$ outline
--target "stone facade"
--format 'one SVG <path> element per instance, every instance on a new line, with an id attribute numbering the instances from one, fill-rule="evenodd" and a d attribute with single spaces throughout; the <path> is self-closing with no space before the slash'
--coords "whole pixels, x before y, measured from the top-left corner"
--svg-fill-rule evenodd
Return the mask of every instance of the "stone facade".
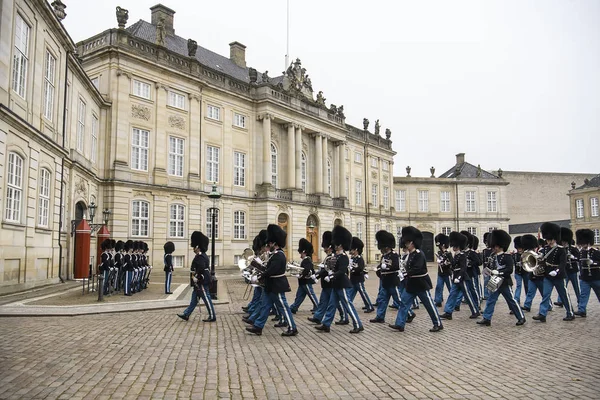
<path id="1" fill-rule="evenodd" d="M 600 245 L 600 211 L 599 207 L 600 195 L 600 174 L 592 178 L 586 179 L 582 185 L 578 186 L 573 185 L 573 188 L 568 192 L 568 196 L 570 203 L 570 215 L 571 229 L 575 232 L 579 229 L 590 229 L 594 231 L 595 235 L 595 246 Z"/>

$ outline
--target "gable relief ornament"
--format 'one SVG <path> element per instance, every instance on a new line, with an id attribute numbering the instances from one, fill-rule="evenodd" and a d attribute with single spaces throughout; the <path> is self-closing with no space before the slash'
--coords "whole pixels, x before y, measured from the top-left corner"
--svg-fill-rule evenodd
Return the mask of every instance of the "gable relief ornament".
<path id="1" fill-rule="evenodd" d="M 88 184 L 87 181 L 80 177 L 78 177 L 78 179 L 75 184 L 75 193 L 80 195 L 85 198 L 87 197 L 87 188 Z"/>
<path id="2" fill-rule="evenodd" d="M 186 121 L 184 117 L 176 115 L 170 115 L 168 118 L 168 122 L 170 127 L 177 128 L 175 129 L 185 130 L 186 125 Z"/>
<path id="3" fill-rule="evenodd" d="M 181 196 L 177 195 L 175 195 L 171 197 L 172 200 L 179 201 L 185 201 L 185 199 Z"/>
<path id="4" fill-rule="evenodd" d="M 308 150 L 308 145 L 303 139 L 302 141 L 302 148 L 306 153 Z"/>
<path id="5" fill-rule="evenodd" d="M 142 119 L 146 121 L 150 121 L 151 112 L 149 108 L 145 106 L 136 104 L 132 104 L 131 111 L 131 115 L 133 118 L 137 118 Z"/>
<path id="6" fill-rule="evenodd" d="M 312 207 L 309 207 L 309 214 L 318 215 L 318 208 L 314 206 L 310 206 Z"/>
<path id="7" fill-rule="evenodd" d="M 383 175 L 383 179 L 384 181 L 388 181 L 389 178 L 388 175 Z"/>
<path id="8" fill-rule="evenodd" d="M 148 198 L 148 193 L 146 192 L 138 191 L 134 191 L 133 193 L 133 197 L 141 197 Z"/>
<path id="9" fill-rule="evenodd" d="M 372 172 L 372 179 L 377 179 L 377 173 L 376 172 Z"/>
<path id="10" fill-rule="evenodd" d="M 289 214 L 289 208 L 287 204 L 278 204 L 278 212 L 283 213 Z"/>

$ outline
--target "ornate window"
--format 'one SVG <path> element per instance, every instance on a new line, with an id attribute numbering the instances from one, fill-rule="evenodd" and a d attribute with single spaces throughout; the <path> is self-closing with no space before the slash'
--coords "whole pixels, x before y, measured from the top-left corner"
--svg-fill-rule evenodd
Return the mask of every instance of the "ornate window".
<path id="1" fill-rule="evenodd" d="M 17 12 L 15 20 L 14 45 L 15 49 L 13 59 L 13 78 L 12 76 L 13 89 L 20 97 L 25 98 L 26 94 L 26 84 L 28 64 L 28 51 L 29 45 L 30 27 Z"/>
<path id="2" fill-rule="evenodd" d="M 428 196 L 429 192 L 426 190 L 419 190 L 418 193 L 418 211 L 421 212 L 427 212 L 429 211 L 428 200 Z"/>
<path id="3" fill-rule="evenodd" d="M 133 128 L 132 138 L 131 167 L 133 169 L 143 171 L 148 171 L 148 159 L 149 137 L 149 133 L 148 131 L 136 128 Z"/>
<path id="4" fill-rule="evenodd" d="M 168 96 L 168 105 L 182 110 L 185 110 L 185 96 L 179 93 L 173 91 L 169 91 Z"/>
<path id="5" fill-rule="evenodd" d="M 487 194 L 487 211 L 490 212 L 497 212 L 497 192 L 493 191 L 488 191 Z"/>
<path id="6" fill-rule="evenodd" d="M 579 218 L 583 218 L 584 216 L 584 203 L 583 199 L 577 199 L 576 202 L 576 217 Z"/>
<path id="7" fill-rule="evenodd" d="M 441 229 L 441 233 L 448 236 L 452 230 L 452 229 L 453 228 L 445 226 L 447 227 L 442 227 Z"/>
<path id="8" fill-rule="evenodd" d="M 20 215 L 22 199 L 23 195 L 22 191 L 23 179 L 23 159 L 18 154 L 11 152 L 8 157 L 7 182 L 6 207 L 5 220 L 13 222 L 20 222 Z"/>
<path id="9" fill-rule="evenodd" d="M 355 183 L 355 205 L 359 206 L 362 205 L 362 181 L 360 180 L 356 180 Z"/>
<path id="10" fill-rule="evenodd" d="M 362 240 L 363 232 L 363 223 L 361 222 L 357 222 L 356 227 L 356 235 L 358 238 Z"/>
<path id="11" fill-rule="evenodd" d="M 234 152 L 234 186 L 245 186 L 245 154 L 240 152 Z"/>
<path id="12" fill-rule="evenodd" d="M 169 160 L 168 171 L 169 175 L 183 177 L 184 151 L 184 139 L 176 137 L 170 136 L 169 139 Z"/>
<path id="13" fill-rule="evenodd" d="M 149 220 L 149 203 L 145 201 L 135 200 L 132 204 L 132 236 L 148 236 Z"/>
<path id="14" fill-rule="evenodd" d="M 476 236 L 477 236 L 477 228 L 475 227 L 467 227 L 467 230 L 471 235 Z"/>
<path id="15" fill-rule="evenodd" d="M 245 227 L 246 215 L 244 211 L 235 211 L 234 214 L 234 239 L 246 239 L 246 233 Z"/>
<path id="16" fill-rule="evenodd" d="M 147 99 L 151 99 L 151 97 L 150 84 L 133 79 L 133 94 L 136 96 L 141 97 Z"/>
<path id="17" fill-rule="evenodd" d="M 38 213 L 38 225 L 42 227 L 48 227 L 49 223 L 50 187 L 50 179 L 51 175 L 49 170 L 42 168 L 40 172 L 39 183 L 39 190 Z"/>
<path id="18" fill-rule="evenodd" d="M 169 235 L 170 237 L 183 238 L 184 236 L 185 213 L 185 209 L 184 205 L 178 204 L 172 204 L 170 207 L 170 226 Z"/>
<path id="19" fill-rule="evenodd" d="M 277 172 L 277 161 L 278 163 L 277 156 L 277 149 L 273 143 L 271 143 L 271 183 L 276 189 L 277 185 L 277 177 L 278 179 Z"/>
<path id="20" fill-rule="evenodd" d="M 85 120 L 86 106 L 85 102 L 81 99 L 79 99 L 78 113 L 77 132 L 77 150 L 82 154 L 84 150 L 85 130 Z"/>
<path id="21" fill-rule="evenodd" d="M 234 126 L 241 128 L 246 128 L 246 116 L 243 115 L 238 113 L 234 113 L 234 120 L 233 122 Z"/>
<path id="22" fill-rule="evenodd" d="M 90 158 L 92 163 L 96 163 L 97 159 L 98 145 L 98 127 L 99 123 L 98 118 L 96 115 L 92 115 L 91 144 L 91 153 Z"/>
<path id="23" fill-rule="evenodd" d="M 395 204 L 396 211 L 406 211 L 406 190 L 396 190 L 395 193 L 396 196 L 395 201 L 396 206 Z"/>
<path id="24" fill-rule="evenodd" d="M 389 207 L 389 188 L 384 186 L 383 189 L 383 205 L 385 209 L 388 209 Z"/>
<path id="25" fill-rule="evenodd" d="M 220 121 L 220 108 L 216 106 L 211 105 L 207 105 L 207 117 L 211 119 Z"/>
<path id="26" fill-rule="evenodd" d="M 206 160 L 207 158 L 206 173 L 206 180 L 209 182 L 215 182 L 215 183 L 219 181 L 219 170 L 220 152 L 220 148 L 212 146 L 207 146 L 207 155 Z"/>
<path id="27" fill-rule="evenodd" d="M 441 198 L 440 211 L 443 212 L 450 212 L 450 192 L 448 191 L 442 191 L 441 194 Z"/>
<path id="28" fill-rule="evenodd" d="M 476 210 L 476 204 L 475 191 L 466 191 L 466 212 L 475 212 Z"/>
<path id="29" fill-rule="evenodd" d="M 212 239 L 212 215 L 213 209 L 211 208 L 210 208 L 206 210 L 206 226 L 207 236 Z M 219 239 L 219 209 L 214 209 L 215 214 L 215 239 Z"/>
<path id="30" fill-rule="evenodd" d="M 598 198 L 596 197 L 594 197 L 590 199 L 591 207 L 591 216 L 594 217 L 598 217 L 599 213 L 599 207 Z"/>
<path id="31" fill-rule="evenodd" d="M 379 206 L 378 201 L 378 185 L 374 184 L 372 186 L 372 191 L 371 196 L 372 194 L 372 200 L 371 202 L 373 206 L 377 207 Z"/>
<path id="32" fill-rule="evenodd" d="M 43 116 L 51 122 L 53 118 L 54 92 L 55 94 L 55 70 L 56 60 L 54 56 L 48 51 L 46 51 L 45 63 L 44 76 L 44 89 L 43 110 Z"/>

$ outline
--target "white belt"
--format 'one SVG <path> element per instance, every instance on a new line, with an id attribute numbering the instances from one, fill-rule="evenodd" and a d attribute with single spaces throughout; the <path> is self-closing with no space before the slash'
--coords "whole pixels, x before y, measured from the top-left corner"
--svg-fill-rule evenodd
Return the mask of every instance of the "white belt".
<path id="1" fill-rule="evenodd" d="M 286 276 L 285 272 L 284 274 L 277 275 L 273 276 L 268 277 L 270 278 L 277 278 Z"/>
<path id="2" fill-rule="evenodd" d="M 424 277 L 428 275 L 426 272 L 425 274 L 408 276 L 410 278 L 417 278 Z"/>

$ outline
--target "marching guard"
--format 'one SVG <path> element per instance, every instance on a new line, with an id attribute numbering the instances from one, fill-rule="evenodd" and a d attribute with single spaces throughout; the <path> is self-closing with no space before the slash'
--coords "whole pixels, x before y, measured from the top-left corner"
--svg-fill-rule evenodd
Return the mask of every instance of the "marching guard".
<path id="1" fill-rule="evenodd" d="M 449 292 L 451 289 L 450 279 L 452 271 L 452 256 L 448 249 L 449 243 L 449 239 L 447 235 L 441 233 L 435 236 L 435 241 L 438 251 L 436 255 L 438 268 L 437 273 L 437 280 L 435 290 L 435 297 L 434 299 L 436 307 L 441 307 L 443 302 L 443 297 L 444 285 Z"/>
<path id="2" fill-rule="evenodd" d="M 581 229 L 576 231 L 576 235 L 577 245 L 581 246 L 580 255 L 580 277 L 581 291 L 580 298 L 578 302 L 578 309 L 575 315 L 582 317 L 587 317 L 586 307 L 588 303 L 591 290 L 593 289 L 599 302 L 600 302 L 600 250 L 591 246 L 594 242 L 594 232 L 589 229 Z"/>
<path id="3" fill-rule="evenodd" d="M 531 306 L 537 290 L 543 298 L 543 276 L 539 276 L 534 274 L 535 273 L 529 271 L 527 281 L 528 279 L 528 286 L 525 301 L 523 305 L 522 310 L 529 312 L 531 310 Z M 525 251 L 530 251 L 535 253 L 539 243 L 538 239 L 534 236 L 530 234 L 526 234 L 521 237 L 521 244 L 525 253 Z M 550 303 L 550 305 L 550 311 L 552 308 Z"/>
<path id="4" fill-rule="evenodd" d="M 303 269 L 301 273 L 298 277 L 298 287 L 294 303 L 290 306 L 291 312 L 295 314 L 306 297 L 308 296 L 313 305 L 313 309 L 310 311 L 315 311 L 318 306 L 318 302 L 313 287 L 315 270 L 312 262 L 313 248 L 312 244 L 306 238 L 300 238 L 298 246 L 298 252 L 302 260 L 300 265 Z"/>
<path id="5" fill-rule="evenodd" d="M 440 318 L 451 320 L 452 314 L 456 307 L 460 297 L 464 296 L 471 311 L 470 319 L 475 319 L 479 317 L 480 313 L 472 295 L 472 281 L 467 271 L 467 255 L 465 252 L 468 242 L 468 238 L 464 234 L 457 232 L 451 232 L 449 236 L 449 242 L 455 254 L 453 260 L 452 270 L 453 274 L 453 283 L 444 310 L 444 314 L 440 315 Z"/>
<path id="6" fill-rule="evenodd" d="M 513 243 L 516 250 L 513 254 L 514 270 L 514 275 L 516 283 L 516 287 L 514 295 L 514 299 L 521 308 L 521 303 L 520 299 L 522 290 L 525 294 L 528 292 L 529 278 L 529 273 L 523 269 L 521 260 L 521 256 L 524 250 L 522 243 L 522 236 L 518 236 L 514 238 Z"/>
<path id="7" fill-rule="evenodd" d="M 263 229 L 259 233 L 253 240 L 252 246 L 255 256 L 255 260 L 262 265 L 266 258 L 268 252 L 266 246 L 267 231 Z M 254 287 L 252 300 L 247 305 L 241 309 L 248 314 L 245 318 L 249 319 L 259 307 L 261 301 L 261 297 L 263 293 L 263 286 L 257 283 L 250 282 Z M 256 318 L 258 315 L 256 313 Z"/>
<path id="8" fill-rule="evenodd" d="M 353 302 L 357 293 L 359 293 L 364 303 L 364 307 L 365 313 L 370 313 L 375 310 L 372 304 L 364 284 L 367 274 L 365 263 L 362 256 L 364 244 L 358 237 L 353 237 L 350 253 L 351 258 L 350 265 L 350 278 L 352 286 L 348 291 L 348 296 L 350 301 Z"/>
<path id="9" fill-rule="evenodd" d="M 124 246 L 125 255 L 124 256 L 124 269 L 125 273 L 124 280 L 124 296 L 131 296 L 133 291 L 131 286 L 132 282 L 134 269 L 133 250 L 133 240 L 128 240 Z"/>
<path id="10" fill-rule="evenodd" d="M 443 326 L 436 308 L 429 292 L 432 287 L 432 283 L 427 271 L 427 263 L 424 255 L 420 250 L 423 239 L 422 233 L 416 228 L 411 226 L 402 228 L 402 239 L 408 251 L 405 267 L 406 273 L 405 286 L 404 291 L 401 295 L 401 301 L 395 323 L 389 327 L 402 332 L 404 329 L 409 309 L 415 298 L 418 297 L 424 305 L 433 323 L 433 327 L 429 332 L 437 332 L 443 329 Z"/>
<path id="11" fill-rule="evenodd" d="M 173 242 L 170 241 L 165 243 L 163 247 L 165 252 L 164 259 L 165 284 L 165 294 L 172 294 L 170 287 L 171 285 L 173 269 L 172 253 L 174 252 L 175 246 Z"/>
<path id="12" fill-rule="evenodd" d="M 191 300 L 189 305 L 181 314 L 177 314 L 178 317 L 186 321 L 194 310 L 198 303 L 198 296 L 201 297 L 207 309 L 208 314 L 208 318 L 201 320 L 204 322 L 212 322 L 216 321 L 216 316 L 210 293 L 211 276 L 208 257 L 206 254 L 208 247 L 209 241 L 208 237 L 199 231 L 194 231 L 191 236 L 191 246 L 194 250 L 195 256 L 192 262 L 190 273 L 190 284 L 193 289 Z"/>
<path id="13" fill-rule="evenodd" d="M 287 332 L 282 332 L 281 336 L 296 336 L 298 331 L 284 293 L 291 291 L 285 272 L 287 263 L 285 255 L 282 249 L 285 247 L 287 235 L 283 229 L 277 225 L 271 224 L 267 228 L 267 244 L 270 248 L 272 254 L 266 265 L 266 271 L 261 275 L 265 280 L 265 286 L 261 304 L 261 311 L 258 317 L 253 322 L 253 326 L 246 328 L 248 332 L 261 335 L 269 315 L 271 309 L 273 305 L 277 304 L 282 312 L 288 327 Z"/>
<path id="14" fill-rule="evenodd" d="M 555 287 L 561 299 L 563 300 L 566 311 L 566 317 L 562 320 L 567 321 L 574 320 L 573 310 L 571 304 L 570 299 L 565 286 L 565 272 L 567 261 L 567 257 L 565 249 L 559 245 L 561 231 L 560 226 L 549 222 L 545 222 L 540 227 L 543 238 L 546 240 L 547 244 L 543 251 L 544 276 L 543 281 L 543 296 L 538 315 L 532 318 L 541 322 L 546 322 L 546 317 L 551 299 L 551 293 Z"/>
<path id="15" fill-rule="evenodd" d="M 573 233 L 571 229 L 565 227 L 561 227 L 561 243 L 567 254 L 567 262 L 565 272 L 565 282 L 567 288 L 570 281 L 576 296 L 578 303 L 580 299 L 580 288 L 578 275 L 579 267 L 579 262 L 580 252 L 573 244 Z M 563 301 L 559 296 L 559 301 L 554 303 L 556 306 L 563 306 Z"/>
<path id="16" fill-rule="evenodd" d="M 494 230 L 490 233 L 489 240 L 489 245 L 493 252 L 492 259 L 484 273 L 490 276 L 488 283 L 489 296 L 483 314 L 483 319 L 476 323 L 483 326 L 490 326 L 496 303 L 500 293 L 504 297 L 510 309 L 514 314 L 517 319 L 517 326 L 523 325 L 526 321 L 522 311 L 516 302 L 511 288 L 512 284 L 511 275 L 513 271 L 514 262 L 512 256 L 506 252 L 511 242 L 511 237 L 505 230 Z"/>
<path id="17" fill-rule="evenodd" d="M 485 232 L 483 236 L 483 240 L 485 247 L 482 252 L 482 262 L 484 268 L 489 267 L 490 258 L 493 254 L 492 250 L 489 245 L 489 238 L 490 232 Z M 487 288 L 487 284 L 490 278 L 488 275 L 484 275 L 483 282 L 483 295 L 482 300 L 487 300 L 488 296 L 489 296 L 489 292 Z"/>

